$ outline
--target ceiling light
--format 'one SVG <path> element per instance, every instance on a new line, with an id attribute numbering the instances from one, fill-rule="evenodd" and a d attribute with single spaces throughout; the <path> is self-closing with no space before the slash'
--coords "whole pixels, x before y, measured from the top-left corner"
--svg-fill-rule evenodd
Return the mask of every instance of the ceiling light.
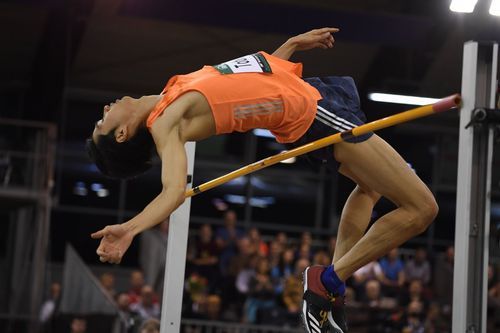
<path id="1" fill-rule="evenodd" d="M 270 138 L 275 139 L 275 137 L 269 130 L 263 129 L 254 129 L 253 132 L 254 135 L 260 137 Z"/>
<path id="2" fill-rule="evenodd" d="M 492 0 L 489 11 L 490 14 L 496 16 L 500 16 L 500 0 Z"/>
<path id="3" fill-rule="evenodd" d="M 273 197 L 267 196 L 263 196 L 265 197 L 251 197 L 249 203 L 252 207 L 261 208 L 266 208 L 270 205 L 272 205 L 276 203 L 276 199 Z M 230 203 L 235 204 L 243 205 L 247 203 L 246 197 L 241 195 L 227 194 L 224 197 L 225 200 Z"/>
<path id="4" fill-rule="evenodd" d="M 96 192 L 97 197 L 103 198 L 108 196 L 109 194 L 109 190 L 105 189 L 106 188 L 102 188 L 97 191 Z"/>
<path id="5" fill-rule="evenodd" d="M 457 12 L 468 13 L 472 13 L 477 2 L 477 0 L 452 0 L 450 7 L 449 7 L 451 11 Z"/>
<path id="6" fill-rule="evenodd" d="M 103 188 L 103 185 L 99 183 L 92 183 L 91 186 L 91 190 L 95 192 L 96 192 Z"/>
<path id="7" fill-rule="evenodd" d="M 432 104 L 440 100 L 439 99 L 424 97 L 411 96 L 403 95 L 392 94 L 378 93 L 369 93 L 368 98 L 373 101 L 380 102 L 400 104 L 415 105 L 425 105 Z"/>
<path id="8" fill-rule="evenodd" d="M 79 181 L 77 182 L 76 182 L 73 188 L 73 194 L 80 196 L 86 196 L 88 193 L 88 191 L 84 182 Z"/>
<path id="9" fill-rule="evenodd" d="M 288 164 L 292 164 L 296 162 L 296 157 L 292 157 L 290 158 L 279 162 L 281 163 Z"/>

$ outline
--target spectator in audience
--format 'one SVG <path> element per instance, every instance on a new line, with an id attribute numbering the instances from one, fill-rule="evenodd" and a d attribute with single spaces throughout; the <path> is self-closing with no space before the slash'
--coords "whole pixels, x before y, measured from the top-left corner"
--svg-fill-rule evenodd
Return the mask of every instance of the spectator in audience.
<path id="1" fill-rule="evenodd" d="M 425 333 L 423 304 L 418 301 L 411 301 L 408 305 L 406 310 L 406 314 L 403 318 L 402 322 L 402 326 L 401 332 L 406 333 Z"/>
<path id="2" fill-rule="evenodd" d="M 251 243 L 257 253 L 262 256 L 266 256 L 269 254 L 269 250 L 268 246 L 261 238 L 260 232 L 259 231 L 256 227 L 252 227 L 248 232 L 248 236 Z"/>
<path id="3" fill-rule="evenodd" d="M 389 252 L 387 256 L 381 259 L 379 263 L 382 271 L 382 275 L 380 277 L 380 281 L 384 289 L 384 293 L 388 296 L 394 297 L 398 297 L 405 282 L 404 263 L 399 257 L 399 252 L 398 248 L 394 248 Z"/>
<path id="4" fill-rule="evenodd" d="M 208 280 L 210 292 L 215 289 L 219 274 L 218 266 L 219 258 L 219 253 L 217 245 L 213 237 L 212 227 L 208 224 L 203 224 L 200 228 L 198 237 L 196 241 L 194 256 L 193 258 L 188 258 L 192 263 L 193 270 Z"/>
<path id="5" fill-rule="evenodd" d="M 205 318 L 205 319 L 209 320 L 218 321 L 222 321 L 221 308 L 221 302 L 222 304 L 221 298 L 217 295 L 209 295 L 206 297 Z"/>
<path id="6" fill-rule="evenodd" d="M 275 290 L 275 293 L 279 295 L 283 292 L 284 282 L 286 278 L 293 274 L 294 270 L 294 253 L 293 249 L 289 248 L 282 253 L 279 263 L 271 269 L 271 276 Z"/>
<path id="7" fill-rule="evenodd" d="M 248 323 L 258 323 L 258 312 L 265 309 L 269 309 L 275 306 L 274 296 L 274 291 L 270 275 L 270 269 L 268 259 L 265 257 L 259 257 L 257 263 L 255 274 L 250 280 L 248 296 L 245 305 L 245 321 Z"/>
<path id="8" fill-rule="evenodd" d="M 270 262 L 271 267 L 274 267 L 278 265 L 281 259 L 282 253 L 284 252 L 284 248 L 282 246 L 278 241 L 274 240 L 270 242 L 269 251 L 269 256 L 268 258 Z"/>
<path id="9" fill-rule="evenodd" d="M 81 317 L 74 317 L 72 320 L 70 325 L 71 333 L 86 333 L 87 331 L 87 322 L 85 318 Z"/>
<path id="10" fill-rule="evenodd" d="M 361 307 L 362 303 L 358 302 L 357 299 L 356 291 L 351 287 L 347 286 L 349 287 L 346 287 L 346 291 L 344 296 L 344 300 L 345 304 L 351 308 L 357 308 Z"/>
<path id="11" fill-rule="evenodd" d="M 144 277 L 142 271 L 138 270 L 135 270 L 131 272 L 129 282 L 130 284 L 130 288 L 128 293 L 130 300 L 130 304 L 134 304 L 139 302 L 142 288 L 144 285 Z"/>
<path id="12" fill-rule="evenodd" d="M 377 261 L 372 261 L 366 265 L 356 271 L 353 275 L 352 280 L 352 284 L 355 291 L 358 297 L 357 299 L 360 300 L 364 298 L 365 294 L 365 285 L 367 281 L 374 280 L 380 281 L 382 278 L 382 271 L 380 265 Z"/>
<path id="13" fill-rule="evenodd" d="M 391 327 L 390 324 L 391 313 L 397 308 L 397 302 L 392 298 L 384 297 L 381 291 L 381 285 L 379 281 L 375 280 L 370 280 L 366 282 L 365 287 L 364 298 L 362 302 L 363 306 L 367 308 L 365 312 L 365 320 L 370 323 L 370 332 L 386 332 L 382 329 L 386 327 Z"/>
<path id="14" fill-rule="evenodd" d="M 50 295 L 48 299 L 42 304 L 40 312 L 40 322 L 49 326 L 54 316 L 57 312 L 59 305 L 61 291 L 61 287 L 60 283 L 55 282 L 50 285 Z"/>
<path id="15" fill-rule="evenodd" d="M 205 303 L 205 299 L 208 292 L 208 282 L 206 278 L 201 276 L 196 272 L 192 272 L 187 279 L 185 286 L 186 292 L 188 293 L 189 297 L 186 309 L 186 313 L 188 317 L 197 318 L 200 316 L 203 311 L 203 307 Z"/>
<path id="16" fill-rule="evenodd" d="M 114 324 L 112 332 L 115 333 L 131 332 L 135 332 L 141 320 L 138 314 L 130 309 L 130 296 L 126 293 L 121 293 L 117 295 L 116 301 L 117 305 L 120 316 L 118 316 Z"/>
<path id="17" fill-rule="evenodd" d="M 237 278 L 241 271 L 249 266 L 249 261 L 253 254 L 253 248 L 250 243 L 249 238 L 245 236 L 237 240 L 237 252 L 231 259 L 227 268 L 227 274 L 221 276 L 220 294 L 222 298 L 223 307 L 226 313 L 232 313 L 234 317 L 240 314 L 244 301 L 244 295 L 238 291 L 236 284 Z M 240 281 L 240 283 L 248 285 L 248 280 L 246 283 Z"/>
<path id="18" fill-rule="evenodd" d="M 302 245 L 306 244 L 310 246 L 308 247 L 312 247 L 312 241 L 313 241 L 312 237 L 311 232 L 307 231 L 303 231 L 300 238 L 300 244 L 298 245 Z"/>
<path id="19" fill-rule="evenodd" d="M 278 232 L 278 234 L 276 234 L 275 240 L 282 246 L 282 250 L 283 249 L 287 248 L 289 244 L 288 243 L 288 237 L 286 233 L 284 232 Z"/>
<path id="20" fill-rule="evenodd" d="M 423 311 L 426 312 L 428 307 L 428 301 L 424 294 L 424 289 L 422 281 L 417 279 L 410 282 L 406 291 L 403 293 L 401 295 L 399 303 L 402 306 L 406 307 L 410 302 L 417 301 L 423 304 Z"/>
<path id="21" fill-rule="evenodd" d="M 165 266 L 166 254 L 168 242 L 169 218 L 168 218 L 153 228 L 145 231 L 140 235 L 139 252 L 139 263 L 144 275 L 144 279 L 145 283 L 152 286 L 157 295 L 162 295 Z"/>
<path id="22" fill-rule="evenodd" d="M 450 281 L 453 281 L 454 261 L 454 246 L 449 246 L 446 250 L 445 255 L 437 258 L 435 267 L 434 290 L 437 300 L 442 304 L 443 308 L 443 312 L 445 316 L 451 316 L 451 307 L 453 296 L 453 283 Z"/>
<path id="23" fill-rule="evenodd" d="M 115 277 L 112 273 L 108 272 L 106 272 L 102 274 L 101 273 L 100 280 L 101 285 L 111 298 L 113 298 L 116 296 L 116 292 L 114 288 L 115 282 Z"/>
<path id="24" fill-rule="evenodd" d="M 231 210 L 227 210 L 224 214 L 224 227 L 221 227 L 216 230 L 215 240 L 219 250 L 220 254 L 220 270 L 223 275 L 227 275 L 227 268 L 229 264 L 231 259 L 237 252 L 237 244 L 238 240 L 244 236 L 244 231 L 236 226 L 237 222 L 237 216 L 235 211 Z"/>
<path id="25" fill-rule="evenodd" d="M 251 244 L 249 238 L 245 236 L 238 241 L 238 250 L 236 255 L 231 259 L 228 270 L 229 275 L 235 278 L 244 268 L 248 266 L 248 262 L 252 256 L 256 255 L 254 248 Z"/>
<path id="26" fill-rule="evenodd" d="M 254 277 L 256 273 L 256 269 L 258 261 L 261 257 L 257 254 L 253 254 L 246 262 L 246 266 L 241 269 L 237 276 L 236 281 L 236 287 L 239 293 L 243 295 L 247 295 L 250 291 L 251 282 Z"/>
<path id="27" fill-rule="evenodd" d="M 130 305 L 130 309 L 138 313 L 140 317 L 144 320 L 151 318 L 160 318 L 160 308 L 158 304 L 154 302 L 154 292 L 152 287 L 148 285 L 144 285 L 141 291 L 140 302 L 136 303 Z"/>
<path id="28" fill-rule="evenodd" d="M 147 320 L 141 325 L 139 332 L 142 333 L 159 333 L 160 331 L 160 321 L 156 319 L 151 318 Z"/>
<path id="29" fill-rule="evenodd" d="M 285 279 L 283 295 L 282 299 L 284 304 L 286 308 L 286 322 L 292 325 L 297 325 L 299 322 L 299 318 L 298 314 L 300 313 L 303 294 L 302 277 L 302 273 L 311 263 L 306 259 L 299 259 L 295 265 L 295 269 L 294 274 L 289 276 Z"/>
<path id="30" fill-rule="evenodd" d="M 424 331 L 427 333 L 447 333 L 451 331 L 450 324 L 442 315 L 441 306 L 436 302 L 432 302 L 429 306 L 424 324 Z"/>
<path id="31" fill-rule="evenodd" d="M 431 269 L 429 261 L 427 259 L 427 251 L 422 247 L 416 248 L 415 257 L 406 262 L 405 267 L 405 271 L 406 279 L 410 281 L 416 279 L 420 280 L 425 287 L 429 284 L 431 276 Z"/>
<path id="32" fill-rule="evenodd" d="M 313 265 L 316 265 L 327 266 L 331 264 L 332 259 L 329 254 L 325 251 L 324 250 L 320 250 L 316 252 L 313 257 Z"/>
<path id="33" fill-rule="evenodd" d="M 304 259 L 311 260 L 312 258 L 312 253 L 311 246 L 310 244 L 306 242 L 307 243 L 302 243 L 299 248 L 297 254 L 297 259 Z"/>
<path id="34" fill-rule="evenodd" d="M 395 299 L 386 297 L 382 294 L 380 281 L 374 280 L 368 280 L 365 285 L 365 290 L 363 303 L 367 305 L 370 309 L 371 308 L 386 310 L 391 310 L 395 309 L 397 304 Z"/>

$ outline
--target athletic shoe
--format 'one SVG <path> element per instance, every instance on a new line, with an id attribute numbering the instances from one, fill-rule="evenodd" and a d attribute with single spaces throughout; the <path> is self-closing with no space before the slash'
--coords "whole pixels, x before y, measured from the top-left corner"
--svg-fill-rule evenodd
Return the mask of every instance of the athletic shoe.
<path id="1" fill-rule="evenodd" d="M 332 303 L 332 310 L 328 314 L 328 321 L 332 328 L 332 332 L 339 333 L 348 333 L 345 312 L 345 303 L 344 296 L 335 297 Z"/>
<path id="2" fill-rule="evenodd" d="M 303 280 L 304 292 L 302 310 L 302 318 L 305 329 L 309 333 L 324 333 L 328 332 L 337 333 L 346 333 L 347 331 L 342 329 L 345 325 L 343 311 L 339 311 L 339 314 L 331 312 L 338 306 L 334 296 L 326 290 L 321 281 L 321 273 L 325 270 L 325 266 L 308 266 L 303 273 Z"/>

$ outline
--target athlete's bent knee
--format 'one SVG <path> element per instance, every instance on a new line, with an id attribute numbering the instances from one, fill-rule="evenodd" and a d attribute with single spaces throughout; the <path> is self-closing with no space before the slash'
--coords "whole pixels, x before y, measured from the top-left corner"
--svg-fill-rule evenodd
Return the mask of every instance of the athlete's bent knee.
<path id="1" fill-rule="evenodd" d="M 437 203 L 433 195 L 429 194 L 424 197 L 418 204 L 417 209 L 417 214 L 419 216 L 415 219 L 414 226 L 416 234 L 419 234 L 425 231 L 428 227 L 434 220 L 438 214 L 439 208 Z"/>

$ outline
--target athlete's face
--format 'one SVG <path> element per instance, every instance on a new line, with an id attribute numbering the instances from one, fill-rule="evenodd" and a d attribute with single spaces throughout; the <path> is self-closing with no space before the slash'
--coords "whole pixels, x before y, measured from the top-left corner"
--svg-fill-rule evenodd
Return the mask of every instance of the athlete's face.
<path id="1" fill-rule="evenodd" d="M 124 97 L 121 99 L 117 99 L 116 101 L 104 106 L 103 111 L 102 118 L 95 123 L 95 127 L 92 135 L 94 142 L 99 135 L 103 135 L 108 134 L 111 130 L 121 126 L 125 123 L 126 119 L 128 119 L 132 110 L 130 107 L 130 103 L 132 99 L 129 97 Z"/>

